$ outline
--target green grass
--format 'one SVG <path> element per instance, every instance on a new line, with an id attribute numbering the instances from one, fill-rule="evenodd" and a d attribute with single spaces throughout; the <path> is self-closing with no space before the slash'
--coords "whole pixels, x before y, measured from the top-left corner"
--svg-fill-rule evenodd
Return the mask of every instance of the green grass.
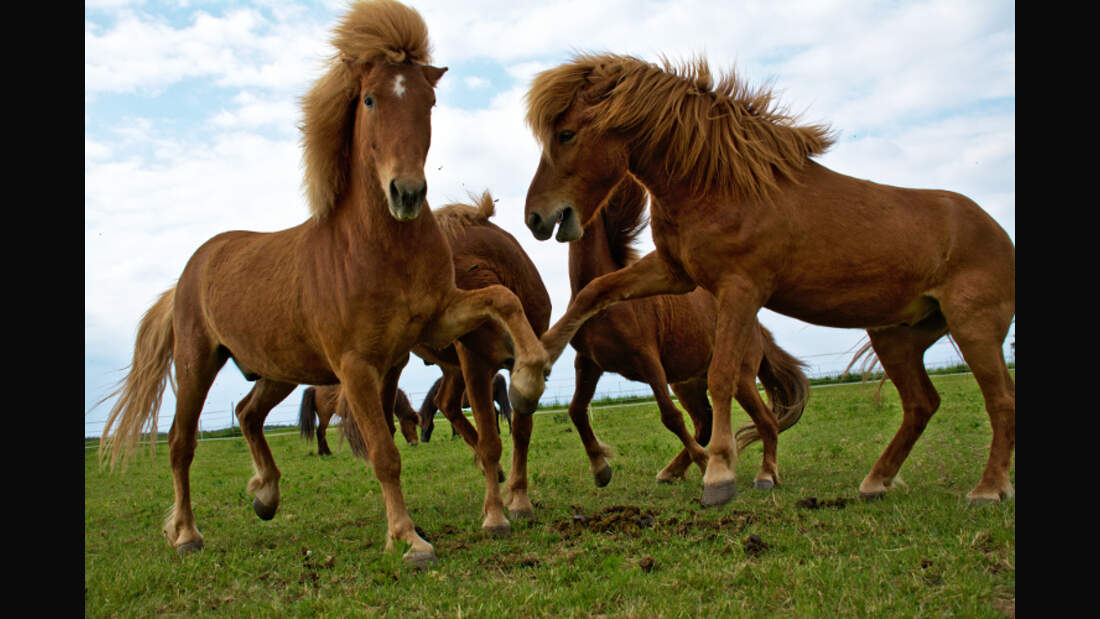
<path id="1" fill-rule="evenodd" d="M 480 531 L 484 483 L 467 446 L 438 427 L 433 443 L 412 447 L 397 439 L 403 462 L 402 484 L 412 517 L 434 546 L 440 563 L 422 571 L 404 565 L 398 552 L 384 552 L 385 517 L 374 473 L 331 436 L 336 455 L 323 459 L 293 432 L 268 437 L 282 474 L 282 505 L 273 521 L 256 519 L 244 487 L 253 471 L 243 438 L 200 442 L 191 471 L 193 506 L 207 548 L 182 560 L 164 542 L 159 530 L 173 493 L 165 445 L 158 446 L 154 463 L 140 449 L 126 471 L 99 471 L 94 450 L 85 450 L 85 607 L 87 616 L 175 614 L 347 616 L 358 614 L 480 616 L 906 616 L 923 615 L 1000 616 L 1015 609 L 1015 502 L 970 507 L 963 497 L 978 481 L 987 456 L 991 428 L 972 376 L 933 376 L 944 402 L 900 472 L 903 480 L 883 501 L 859 501 L 857 486 L 898 427 L 901 413 L 896 392 L 888 383 L 877 406 L 872 399 L 876 384 L 815 388 L 803 420 L 780 437 L 779 468 L 783 484 L 768 493 L 750 488 L 761 456 L 759 443 L 746 449 L 737 466 L 740 495 L 724 507 L 701 509 L 699 469 L 678 485 L 657 485 L 653 478 L 680 446 L 661 424 L 654 405 L 593 411 L 597 436 L 617 449 L 612 484 L 599 490 L 592 482 L 583 448 L 564 411 L 536 415 L 529 470 L 535 521 L 514 521 L 511 536 L 493 539 Z M 505 437 L 504 463 L 510 463 L 510 438 Z M 735 425 L 748 421 L 738 410 Z"/>

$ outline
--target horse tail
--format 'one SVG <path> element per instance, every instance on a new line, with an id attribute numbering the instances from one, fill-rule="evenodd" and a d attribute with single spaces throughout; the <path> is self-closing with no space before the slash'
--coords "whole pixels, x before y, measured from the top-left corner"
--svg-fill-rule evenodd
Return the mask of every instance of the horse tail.
<path id="1" fill-rule="evenodd" d="M 114 391 L 100 401 L 119 396 L 108 416 L 99 448 L 99 460 L 101 467 L 108 458 L 112 469 L 121 457 L 124 465 L 145 428 L 150 428 L 150 458 L 155 454 L 158 413 L 162 400 L 166 380 L 172 380 L 170 369 L 173 356 L 174 333 L 172 322 L 175 286 L 163 293 L 140 320 L 130 371 Z"/>
<path id="2" fill-rule="evenodd" d="M 877 365 L 880 365 L 879 359 L 873 349 L 869 339 L 854 353 L 853 357 L 841 375 L 842 378 L 847 376 L 854 365 L 862 358 L 863 362 L 861 371 L 863 384 L 867 382 Z M 878 404 L 880 400 L 881 391 L 887 377 L 884 371 L 873 398 L 875 403 Z"/>
<path id="3" fill-rule="evenodd" d="M 369 464 L 370 460 L 369 454 L 363 437 L 351 411 L 346 398 L 342 391 L 336 405 L 336 409 L 334 415 L 341 417 L 342 421 L 340 425 L 342 434 L 345 438 L 353 455 L 365 461 Z"/>
<path id="4" fill-rule="evenodd" d="M 311 386 L 304 390 L 300 406 L 299 421 L 301 439 L 312 440 L 315 436 L 317 424 L 316 406 L 315 402 L 316 394 L 316 388 Z"/>
<path id="5" fill-rule="evenodd" d="M 809 380 L 804 371 L 806 364 L 793 356 L 776 344 L 771 333 L 761 325 L 764 353 L 758 375 L 768 395 L 769 401 L 778 421 L 778 429 L 780 433 L 794 425 L 800 420 L 809 396 Z M 742 449 L 760 438 L 755 425 L 749 424 L 738 429 L 736 433 L 738 449 Z"/>

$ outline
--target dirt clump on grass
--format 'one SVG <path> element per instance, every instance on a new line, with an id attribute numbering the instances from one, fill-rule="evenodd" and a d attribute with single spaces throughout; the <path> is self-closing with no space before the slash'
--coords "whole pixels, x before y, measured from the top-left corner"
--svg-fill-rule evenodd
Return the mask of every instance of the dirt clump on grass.
<path id="1" fill-rule="evenodd" d="M 814 510 L 824 508 L 833 508 L 842 509 L 846 507 L 849 501 L 847 499 L 840 497 L 830 500 L 819 500 L 816 496 L 811 496 L 796 502 L 797 507 Z"/>
<path id="2" fill-rule="evenodd" d="M 638 533 L 642 530 L 653 527 L 656 522 L 654 512 L 630 505 L 618 505 L 605 508 L 592 514 L 587 514 L 575 507 L 571 508 L 572 516 L 567 519 L 556 521 L 552 526 L 557 531 L 565 535 L 575 534 L 584 531 L 633 535 Z"/>

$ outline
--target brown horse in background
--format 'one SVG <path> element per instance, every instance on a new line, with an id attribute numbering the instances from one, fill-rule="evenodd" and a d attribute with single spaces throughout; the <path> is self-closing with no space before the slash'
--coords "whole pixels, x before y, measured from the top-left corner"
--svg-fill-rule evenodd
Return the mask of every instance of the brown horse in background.
<path id="1" fill-rule="evenodd" d="M 862 497 L 883 496 L 941 401 L 923 366 L 924 350 L 949 331 L 979 383 L 994 432 L 989 458 L 980 482 L 967 496 L 971 502 L 997 501 L 1014 495 L 1009 473 L 1014 448 L 1015 416 L 1014 382 L 1004 360 L 1002 345 L 1015 311 L 1015 250 L 1009 235 L 973 201 L 957 193 L 886 186 L 838 174 L 811 160 L 834 141 L 826 126 L 797 126 L 793 118 L 777 111 L 768 90 L 752 91 L 728 74 L 716 84 L 704 59 L 682 66 L 651 64 L 627 55 L 582 55 L 537 75 L 527 96 L 527 122 L 542 145 L 542 156 L 528 192 L 524 217 L 535 238 L 546 240 L 555 232 L 562 242 L 578 239 L 616 185 L 628 174 L 642 183 L 651 195 L 651 226 L 656 250 L 625 268 L 592 280 L 541 340 L 555 360 L 584 322 L 615 302 L 655 295 L 687 293 L 699 285 L 717 298 L 714 354 L 707 373 L 715 421 L 701 500 L 704 507 L 728 502 L 736 493 L 733 465 L 737 456 L 730 426 L 731 391 L 739 384 L 761 306 L 819 326 L 867 329 L 874 350 L 899 393 L 904 408 L 902 426 L 859 487 Z"/>
<path id="2" fill-rule="evenodd" d="M 413 352 L 427 362 L 439 365 L 443 372 L 439 389 L 433 400 L 458 433 L 474 450 L 486 481 L 485 519 L 482 526 L 491 533 L 501 534 L 511 530 L 504 513 L 498 484 L 503 476 L 500 465 L 501 444 L 493 400 L 495 378 L 499 370 L 513 367 L 508 334 L 492 323 L 487 323 L 443 350 L 422 346 L 413 347 Z M 478 290 L 501 285 L 514 293 L 522 305 L 524 317 L 535 334 L 541 334 L 548 328 L 551 311 L 550 297 L 535 266 L 514 237 L 490 221 L 495 211 L 494 199 L 486 190 L 471 204 L 450 204 L 436 210 L 435 214 L 453 255 L 456 286 L 465 290 Z M 507 510 L 513 518 L 533 516 L 533 507 L 527 494 L 527 458 L 533 421 L 530 415 L 515 415 L 512 427 L 512 465 L 505 487 L 508 494 Z M 464 394 L 468 399 L 477 427 L 472 426 L 461 411 Z"/>
<path id="3" fill-rule="evenodd" d="M 420 408 L 417 412 L 419 420 L 421 442 L 429 442 L 434 431 L 434 417 L 439 408 L 434 400 L 444 382 L 442 377 L 433 383 L 423 401 Z M 492 390 L 492 399 L 496 412 L 496 425 L 498 433 L 500 432 L 500 419 L 504 418 L 507 422 L 510 435 L 512 430 L 512 421 L 511 408 L 507 398 L 507 382 L 502 374 L 498 373 L 493 377 Z M 467 395 L 463 394 L 461 406 L 465 408 L 470 407 Z M 452 423 L 452 437 L 458 436 L 458 432 Z"/>
<path id="4" fill-rule="evenodd" d="M 318 448 L 317 452 L 319 456 L 332 455 L 326 439 L 326 431 L 333 417 L 347 418 L 346 400 L 342 396 L 340 385 L 327 385 L 323 386 L 310 386 L 303 391 L 299 412 L 300 437 L 311 442 L 316 437 Z M 402 389 L 397 389 L 393 412 L 397 419 L 402 434 L 408 444 L 415 446 L 419 443 L 417 429 L 419 425 L 419 416 L 412 407 L 407 395 Z M 396 432 L 396 428 L 391 428 L 391 434 Z"/>
<path id="5" fill-rule="evenodd" d="M 682 479 L 693 460 L 705 474 L 708 455 L 703 448 L 711 438 L 712 408 L 707 396 L 707 370 L 713 351 L 716 309 L 713 295 L 698 287 L 689 294 L 653 296 L 610 306 L 584 323 L 570 341 L 575 351 L 576 387 L 568 412 L 584 445 L 597 486 L 606 486 L 613 472 L 607 460 L 612 451 L 595 437 L 587 411 L 602 372 L 615 372 L 631 380 L 647 383 L 654 393 L 663 424 L 679 438 L 685 447 L 656 477 L 658 483 Z M 739 450 L 759 438 L 763 443 L 763 461 L 753 485 L 759 489 L 769 489 L 779 482 L 777 468 L 777 435 L 800 420 L 809 392 L 809 381 L 802 370 L 803 364 L 775 344 L 770 332 L 757 322 L 750 341 L 735 397 L 754 422 L 737 431 Z M 573 296 L 595 278 L 631 265 L 639 258 L 631 244 L 645 227 L 646 190 L 629 176 L 616 187 L 597 216 L 588 221 L 580 238 L 569 243 L 569 273 Z M 695 432 L 689 435 L 681 413 L 669 396 L 669 386 L 692 418 Z M 768 393 L 772 409 L 762 401 L 754 380 L 758 376 Z"/>
<path id="6" fill-rule="evenodd" d="M 214 236 L 194 253 L 174 287 L 162 295 L 141 320 L 131 370 L 116 393 L 121 393 L 106 422 L 100 455 L 112 463 L 129 454 L 145 427 L 157 428 L 157 411 L 170 368 L 174 364 L 177 405 L 169 439 L 176 500 L 164 528 L 169 545 L 182 554 L 204 546 L 191 507 L 189 469 L 195 450 L 198 421 L 209 386 L 230 357 L 256 384 L 236 410 L 257 474 L 247 483 L 256 513 L 265 520 L 273 517 L 280 501 L 279 472 L 263 435 L 263 422 L 269 411 L 299 384 L 341 384 L 355 425 L 366 437 L 373 471 L 381 486 L 387 518 L 386 549 L 399 540 L 410 545 L 404 559 L 417 564 L 435 560 L 434 548 L 416 532 L 400 486 L 401 459 L 388 425 L 401 372 L 414 345 L 441 349 L 487 322 L 503 325 L 510 337 L 512 405 L 521 414 L 532 413 L 544 388 L 549 360 L 514 294 L 502 285 L 470 291 L 457 288 L 450 246 L 426 202 L 425 159 L 429 149 L 434 86 L 446 70 L 429 65 L 427 27 L 418 12 L 392 0 L 355 3 L 334 30 L 332 42 L 337 51 L 324 74 L 302 100 L 305 184 L 313 216 L 302 225 L 272 233 L 233 231 Z"/>

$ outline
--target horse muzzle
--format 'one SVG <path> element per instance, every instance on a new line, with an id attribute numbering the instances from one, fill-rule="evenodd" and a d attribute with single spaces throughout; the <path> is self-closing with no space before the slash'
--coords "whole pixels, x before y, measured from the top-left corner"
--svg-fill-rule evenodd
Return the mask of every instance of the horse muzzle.
<path id="1" fill-rule="evenodd" d="M 536 239 L 542 241 L 549 239 L 554 232 L 555 227 L 559 228 L 555 240 L 565 243 L 579 239 L 582 235 L 583 231 L 577 211 L 572 205 L 562 204 L 552 210 L 545 216 L 535 212 L 528 213 L 526 222 Z"/>
<path id="2" fill-rule="evenodd" d="M 389 209 L 393 217 L 399 221 L 405 222 L 416 218 L 425 201 L 426 193 L 426 182 L 422 179 L 392 179 L 389 184 L 387 195 Z"/>

